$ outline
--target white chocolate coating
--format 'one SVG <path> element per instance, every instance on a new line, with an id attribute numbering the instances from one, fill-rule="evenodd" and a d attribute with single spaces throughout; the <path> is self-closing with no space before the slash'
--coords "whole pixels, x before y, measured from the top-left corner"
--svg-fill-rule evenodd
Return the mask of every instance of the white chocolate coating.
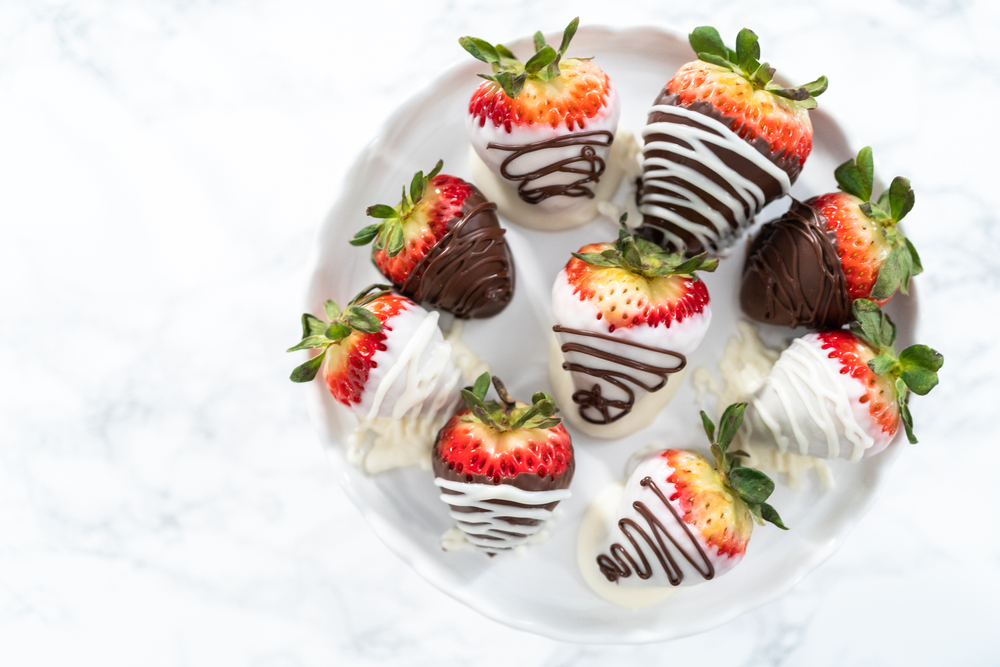
<path id="1" fill-rule="evenodd" d="M 659 603 L 676 592 L 674 587 L 649 586 L 645 587 L 625 587 L 608 581 L 596 564 L 596 558 L 609 539 L 609 527 L 617 529 L 615 512 L 621 500 L 624 489 L 623 483 L 619 482 L 609 486 L 595 497 L 583 518 L 579 528 L 577 542 L 577 564 L 585 581 L 597 595 L 618 606 L 635 609 L 646 607 Z"/>
<path id="2" fill-rule="evenodd" d="M 508 484 L 479 484 L 458 482 L 435 478 L 435 483 L 438 487 L 456 493 L 442 493 L 439 498 L 451 507 L 475 508 L 475 512 L 461 512 L 451 509 L 450 514 L 460 529 L 464 532 L 466 541 L 488 553 L 510 550 L 528 543 L 546 524 L 552 517 L 553 512 L 541 506 L 567 499 L 571 494 L 568 488 L 542 491 L 527 491 Z M 529 519 L 539 521 L 534 525 L 517 524 L 506 519 Z M 527 507 L 493 502 L 497 500 L 516 503 Z"/>
<path id="3" fill-rule="evenodd" d="M 463 372 L 456 361 L 468 365 L 468 350 L 465 346 L 446 341 L 438 326 L 439 313 L 427 311 L 417 304 L 411 303 L 388 322 L 392 330 L 386 338 L 386 349 L 378 351 L 371 357 L 375 365 L 371 370 L 360 403 L 352 408 L 361 423 L 348 439 L 348 460 L 372 475 L 394 468 L 415 465 L 429 469 L 431 448 L 437 433 L 454 411 L 460 400 L 460 391 Z M 456 348 L 465 355 L 454 359 Z"/>
<path id="4" fill-rule="evenodd" d="M 563 406 L 563 413 L 573 426 L 592 436 L 606 438 L 621 438 L 651 424 L 672 398 L 683 381 L 684 370 L 668 376 L 667 385 L 654 393 L 634 384 L 629 385 L 635 396 L 635 403 L 627 415 L 609 424 L 594 424 L 582 418 L 572 396 L 575 391 L 590 390 L 597 384 L 603 396 L 623 401 L 626 396 L 622 389 L 601 378 L 582 373 L 566 371 L 562 367 L 563 361 L 602 370 L 621 370 L 638 379 L 648 386 L 655 386 L 661 381 L 658 376 L 629 368 L 623 368 L 614 362 L 572 351 L 564 354 L 560 347 L 569 341 L 584 342 L 589 346 L 639 362 L 662 367 L 675 367 L 681 364 L 680 359 L 658 352 L 595 338 L 583 338 L 566 333 L 558 333 L 550 349 L 550 376 L 558 406 Z M 711 308 L 707 303 L 702 312 L 670 325 L 622 327 L 609 334 L 607 324 L 597 318 L 597 311 L 593 305 L 575 295 L 564 268 L 557 277 L 553 287 L 553 312 L 556 323 L 564 327 L 610 335 L 622 340 L 676 352 L 686 357 L 695 351 L 707 332 L 711 319 Z"/>
<path id="5" fill-rule="evenodd" d="M 733 211 L 738 231 L 748 225 L 765 204 L 764 192 L 751 180 L 726 164 L 711 150 L 710 145 L 725 148 L 747 159 L 778 181 L 784 196 L 790 190 L 790 181 L 787 174 L 721 122 L 683 107 L 668 105 L 654 105 L 650 111 L 674 115 L 692 122 L 697 126 L 666 122 L 650 123 L 643 129 L 642 137 L 663 134 L 683 142 L 687 146 L 663 141 L 646 143 L 643 149 L 645 155 L 644 166 L 653 168 L 643 174 L 644 192 L 639 207 L 641 212 L 670 222 L 694 235 L 706 247 L 725 249 L 724 239 L 733 236 L 728 220 L 695 192 L 675 183 L 667 183 L 668 178 L 677 178 L 699 189 Z M 667 151 L 679 157 L 699 163 L 719 175 L 733 187 L 738 196 L 734 196 L 725 189 L 692 168 L 661 157 L 649 156 L 652 151 Z M 692 222 L 661 204 L 670 204 L 697 212 L 713 223 L 714 229 Z M 680 237 L 664 229 L 665 237 L 679 249 L 686 248 Z M 655 191 L 649 186 L 658 186 L 671 190 L 674 194 Z M 749 215 L 745 212 L 744 204 L 749 208 Z"/>
<path id="6" fill-rule="evenodd" d="M 612 555 L 612 545 L 618 544 L 638 566 L 646 569 L 649 575 L 646 579 L 640 577 L 635 567 L 630 566 L 631 575 L 618 578 L 616 585 L 623 588 L 650 588 L 657 589 L 692 586 L 706 582 L 710 564 L 713 579 L 726 574 L 742 560 L 744 554 L 720 555 L 717 546 L 708 545 L 707 541 L 696 529 L 681 522 L 677 517 L 685 514 L 678 500 L 670 500 L 676 488 L 668 480 L 674 471 L 660 450 L 645 458 L 629 476 L 615 510 L 607 519 L 604 539 L 599 543 L 597 552 L 578 559 L 584 572 L 591 568 L 603 578 L 597 560 L 599 555 Z M 677 584 L 672 584 L 670 578 L 653 549 L 636 528 L 627 527 L 639 546 L 633 545 L 621 528 L 621 520 L 634 521 L 657 545 L 657 539 L 649 522 L 634 506 L 637 502 L 645 505 L 670 537 L 663 535 L 663 542 L 673 562 L 674 573 L 681 579 Z M 649 476 L 676 512 L 676 517 L 651 488 L 640 483 Z M 641 565 L 644 556 L 647 565 Z"/>
<path id="7" fill-rule="evenodd" d="M 818 334 L 809 334 L 796 340 L 782 353 L 764 384 L 752 397 L 746 413 L 751 441 L 769 443 L 783 453 L 787 451 L 829 459 L 844 458 L 854 461 L 879 452 L 888 445 L 892 437 L 884 433 L 869 412 L 868 404 L 859 401 L 865 394 L 864 385 L 848 374 L 841 373 L 841 363 L 822 349 Z"/>
<path id="8" fill-rule="evenodd" d="M 606 169 L 598 182 L 587 184 L 596 197 L 552 196 L 533 204 L 522 201 L 517 191 L 520 181 L 505 179 L 501 172 L 502 163 L 511 155 L 511 151 L 488 147 L 491 143 L 506 146 L 521 146 L 584 132 L 605 131 L 615 133 L 620 113 L 619 99 L 615 86 L 610 83 L 605 104 L 594 117 L 586 119 L 584 127 L 576 127 L 570 132 L 563 122 L 554 128 L 545 122 L 528 125 L 512 125 L 509 133 L 504 126 L 496 126 L 488 117 L 483 124 L 478 116 L 467 114 L 466 125 L 474 156 L 469 157 L 474 181 L 488 199 L 497 203 L 500 214 L 520 225 L 536 229 L 555 231 L 583 224 L 597 216 L 597 201 L 610 199 L 620 184 L 622 172 L 617 160 L 610 156 L 614 146 L 592 146 L 596 157 L 604 161 Z M 527 174 L 562 160 L 578 157 L 582 146 L 571 145 L 544 149 L 527 153 L 510 162 L 508 174 Z M 556 172 L 530 182 L 530 188 L 569 184 L 579 180 L 580 174 Z"/>

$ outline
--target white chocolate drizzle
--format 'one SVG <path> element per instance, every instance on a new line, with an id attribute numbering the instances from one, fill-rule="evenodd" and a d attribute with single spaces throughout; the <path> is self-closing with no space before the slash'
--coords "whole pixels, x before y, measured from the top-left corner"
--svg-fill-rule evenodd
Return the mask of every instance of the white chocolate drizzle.
<path id="1" fill-rule="evenodd" d="M 376 389 L 371 410 L 347 439 L 347 458 L 353 464 L 372 475 L 395 468 L 416 465 L 424 469 L 430 469 L 432 447 L 437 434 L 451 416 L 458 401 L 458 389 L 463 377 L 469 382 L 489 368 L 460 340 L 464 324 L 456 321 L 443 345 L 439 346 L 421 366 L 420 361 L 438 329 L 439 312 L 428 312 Z M 377 416 L 391 386 L 405 372 L 405 388 L 393 406 L 391 416 Z M 454 362 L 449 373 L 449 360 Z"/>
<path id="2" fill-rule="evenodd" d="M 543 507 L 548 504 L 559 502 L 570 497 L 570 489 L 560 489 L 540 491 L 527 491 L 508 484 L 480 484 L 459 482 L 436 478 L 435 483 L 438 487 L 453 492 L 440 494 L 440 499 L 451 507 L 450 515 L 464 533 L 466 541 L 489 553 L 513 549 L 529 542 L 545 525 L 552 517 L 553 511 Z M 513 523 L 508 519 L 520 519 L 537 521 L 534 525 Z M 456 511 L 455 507 L 475 509 L 470 512 Z"/>
<path id="3" fill-rule="evenodd" d="M 785 172 L 718 120 L 683 107 L 668 105 L 654 105 L 650 111 L 677 116 L 695 123 L 698 127 L 679 123 L 659 122 L 647 124 L 642 133 L 643 138 L 659 134 L 682 141 L 681 145 L 666 141 L 647 142 L 643 149 L 644 156 L 643 192 L 639 209 L 642 213 L 668 221 L 697 237 L 704 247 L 721 248 L 720 241 L 733 233 L 726 217 L 693 191 L 666 179 L 675 178 L 702 191 L 732 211 L 738 229 L 742 229 L 766 204 L 765 194 L 757 184 L 728 165 L 710 148 L 709 144 L 731 151 L 748 160 L 780 183 L 783 196 L 790 190 L 790 179 Z M 692 168 L 669 159 L 649 155 L 654 151 L 668 152 L 682 158 L 700 163 L 723 178 L 737 192 L 738 198 L 715 182 Z M 682 215 L 661 205 L 668 204 L 693 210 L 712 223 L 714 229 L 688 220 Z M 667 229 L 663 229 L 664 237 L 682 251 L 686 246 L 682 239 Z M 654 191 L 653 186 L 666 192 Z"/>

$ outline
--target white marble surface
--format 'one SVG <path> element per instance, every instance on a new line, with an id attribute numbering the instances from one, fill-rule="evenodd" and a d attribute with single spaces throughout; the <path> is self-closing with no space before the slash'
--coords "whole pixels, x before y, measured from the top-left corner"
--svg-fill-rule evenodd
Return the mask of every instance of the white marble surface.
<path id="1" fill-rule="evenodd" d="M 0 649 L 3 665 L 61 665 L 601 665 L 630 660 L 687 665 L 706 656 L 729 665 L 996 665 L 1000 651 L 994 602 L 1000 595 L 994 419 L 997 400 L 1000 224 L 994 211 L 1000 71 L 995 55 L 1000 11 L 992 0 L 851 0 L 663 3 L 578 2 L 570 10 L 535 2 L 336 3 L 300 0 L 123 2 L 106 0 L 73 3 L 39 1 L 0 3 L 0 494 Z M 307 276 L 303 270 L 313 238 L 351 161 L 394 107 L 462 55 L 455 38 L 467 32 L 496 40 L 560 27 L 577 12 L 586 23 L 716 25 L 729 37 L 745 24 L 757 29 L 767 58 L 796 79 L 827 73 L 833 84 L 820 103 L 877 153 L 882 175 L 907 174 L 918 192 L 908 231 L 924 258 L 922 339 L 947 355 L 941 388 L 913 405 L 921 442 L 902 457 L 880 501 L 833 558 L 783 598 L 716 631 L 673 643 L 635 647 L 578 647 L 511 630 L 480 617 L 429 586 L 384 548 L 337 487 L 305 412 L 303 392 L 286 380 Z"/>

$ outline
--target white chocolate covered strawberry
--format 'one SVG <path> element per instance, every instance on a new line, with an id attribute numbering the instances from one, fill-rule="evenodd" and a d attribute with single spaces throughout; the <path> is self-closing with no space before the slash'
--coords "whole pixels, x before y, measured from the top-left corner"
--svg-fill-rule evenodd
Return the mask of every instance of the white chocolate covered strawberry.
<path id="1" fill-rule="evenodd" d="M 478 38 L 464 37 L 458 41 L 472 56 L 490 65 L 492 72 L 470 98 L 466 125 L 474 153 L 473 170 L 477 184 L 507 218 L 525 226 L 547 230 L 565 229 L 588 221 L 597 215 L 597 189 L 613 194 L 622 176 L 609 159 L 619 116 L 618 94 L 609 76 L 590 60 L 563 57 L 577 29 L 579 19 L 574 19 L 564 32 L 558 51 L 546 44 L 541 32 L 534 34 L 535 54 L 523 64 L 504 45 L 493 45 Z"/>
<path id="2" fill-rule="evenodd" d="M 937 372 L 943 364 L 943 355 L 926 346 L 914 345 L 896 355 L 894 347 L 896 333 L 894 324 L 873 301 L 861 299 L 853 303 L 854 322 L 849 330 L 822 331 L 798 338 L 782 353 L 765 382 L 751 399 L 748 411 L 749 436 L 753 442 L 770 444 L 782 451 L 831 459 L 847 458 L 853 461 L 879 453 L 889 445 L 902 422 L 911 443 L 916 443 L 906 396 L 910 392 L 925 396 L 938 382 Z"/>
<path id="3" fill-rule="evenodd" d="M 438 312 L 429 312 L 409 299 L 391 292 L 384 285 L 372 285 L 354 298 L 343 310 L 331 299 L 324 304 L 328 323 L 308 313 L 302 316 L 303 338 L 288 351 L 319 350 L 318 354 L 294 369 L 290 378 L 296 382 L 309 382 L 322 370 L 323 379 L 333 397 L 357 416 L 362 424 L 388 423 L 396 427 L 396 434 L 389 444 L 394 453 L 383 458 L 379 452 L 370 462 L 371 452 L 366 452 L 357 462 L 371 472 L 412 464 L 429 465 L 429 451 L 441 419 L 447 417 L 459 400 L 461 373 L 452 360 L 452 349 L 438 327 Z"/>
<path id="4" fill-rule="evenodd" d="M 659 587 L 696 585 L 723 575 L 739 564 L 745 554 L 755 522 L 762 526 L 766 520 L 785 530 L 777 511 L 766 502 L 775 485 L 764 473 L 739 465 L 738 453 L 729 453 L 728 448 L 741 423 L 746 403 L 729 406 L 721 418 L 717 441 L 714 425 L 705 413 L 701 413 L 715 461 L 715 467 L 695 452 L 672 449 L 661 450 L 642 461 L 629 477 L 616 512 L 612 516 L 613 525 L 608 526 L 604 547 L 591 566 L 598 568 L 606 580 L 623 586 Z"/>
<path id="5" fill-rule="evenodd" d="M 650 242 L 630 236 L 623 217 L 617 242 L 583 246 L 556 277 L 552 297 L 557 346 L 551 352 L 550 372 L 558 400 L 567 407 L 567 417 L 573 425 L 594 436 L 612 438 L 622 437 L 650 424 L 667 403 L 682 380 L 686 359 L 701 343 L 711 320 L 708 289 L 694 272 L 715 270 L 718 261 L 699 256 L 686 260 L 679 255 L 669 255 Z"/>

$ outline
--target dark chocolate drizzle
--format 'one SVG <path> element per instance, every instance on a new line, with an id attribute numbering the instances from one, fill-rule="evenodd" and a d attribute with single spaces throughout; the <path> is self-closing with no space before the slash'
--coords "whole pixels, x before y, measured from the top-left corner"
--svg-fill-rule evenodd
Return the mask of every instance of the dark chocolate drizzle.
<path id="1" fill-rule="evenodd" d="M 696 562 L 695 556 L 672 536 L 646 504 L 640 501 L 633 502 L 632 506 L 648 524 L 649 533 L 635 521 L 629 518 L 623 518 L 618 523 L 619 528 L 631 544 L 639 558 L 638 564 L 621 543 L 615 542 L 610 549 L 611 555 L 602 554 L 597 557 L 598 567 L 608 581 L 615 582 L 622 577 L 629 577 L 634 572 L 641 579 L 645 580 L 653 577 L 653 570 L 633 531 L 646 542 L 665 572 L 671 585 L 676 586 L 683 582 L 684 574 L 663 538 L 665 536 L 673 546 L 695 569 L 706 581 L 715 577 L 715 569 L 700 543 L 651 477 L 647 476 L 640 481 L 641 485 L 650 489 L 670 512 L 687 537 L 702 562 Z"/>
<path id="2" fill-rule="evenodd" d="M 750 318 L 763 323 L 794 327 L 805 326 L 812 328 L 840 328 L 852 318 L 846 280 L 835 243 L 820 214 L 812 205 L 794 200 L 786 215 L 764 225 L 749 247 L 744 269 L 740 297 L 742 309 Z"/>
<path id="3" fill-rule="evenodd" d="M 595 195 L 589 184 L 598 182 L 606 167 L 604 160 L 596 154 L 594 146 L 605 148 L 610 146 L 615 138 L 611 131 L 589 131 L 573 133 L 547 140 L 521 145 L 507 145 L 490 142 L 486 148 L 512 152 L 501 164 L 500 172 L 505 179 L 519 182 L 518 193 L 522 200 L 530 204 L 536 204 L 549 197 L 558 196 L 593 198 Z M 531 172 L 523 174 L 511 174 L 509 168 L 514 161 L 523 156 L 540 150 L 561 148 L 576 145 L 583 145 L 579 155 L 560 160 Z M 529 184 L 553 173 L 567 173 L 581 175 L 578 180 L 565 184 L 555 184 L 531 188 Z M 583 162 L 585 166 L 573 166 Z"/>
<path id="4" fill-rule="evenodd" d="M 647 350 L 679 359 L 679 365 L 672 367 L 657 366 L 632 359 L 582 343 L 570 342 L 560 345 L 563 353 L 574 352 L 600 359 L 659 378 L 659 383 L 649 384 L 623 371 L 588 367 L 577 363 L 564 362 L 562 368 L 570 372 L 579 373 L 599 378 L 621 390 L 624 395 L 623 399 L 610 398 L 602 395 L 600 384 L 595 383 L 590 390 L 576 390 L 571 398 L 579 407 L 580 417 L 589 423 L 606 425 L 625 417 L 633 408 L 636 394 L 627 382 L 653 393 L 666 386 L 669 376 L 682 370 L 686 365 L 686 357 L 679 353 L 622 339 L 614 336 L 555 325 L 553 332 L 610 341 L 638 349 Z"/>
<path id="5" fill-rule="evenodd" d="M 636 234 L 673 252 L 681 251 L 663 233 L 664 228 L 679 237 L 685 244 L 684 251 L 689 257 L 702 252 L 718 253 L 731 245 L 740 232 L 751 224 L 754 216 L 766 205 L 782 195 L 781 184 L 772 176 L 748 159 L 722 146 L 707 144 L 711 151 L 728 166 L 756 184 L 764 192 L 764 201 L 753 198 L 750 202 L 740 196 L 728 181 L 699 161 L 690 159 L 667 150 L 656 150 L 648 152 L 645 157 L 663 158 L 694 170 L 720 187 L 743 204 L 746 219 L 741 226 L 730 208 L 683 178 L 675 177 L 645 181 L 637 196 L 640 206 L 645 195 L 656 192 L 678 196 L 685 196 L 670 189 L 670 185 L 680 186 L 690 191 L 726 219 L 730 226 L 729 233 L 721 235 L 717 243 L 705 247 L 699 238 L 669 221 L 650 215 L 644 215 L 643 222 Z M 794 155 L 772 151 L 765 140 L 759 137 L 746 142 L 787 174 L 791 183 L 795 182 L 803 166 Z M 664 88 L 653 105 L 680 106 L 717 120 L 738 133 L 740 128 L 732 128 L 734 121 L 717 111 L 710 102 L 698 101 L 685 105 L 681 103 L 677 95 Z M 673 211 L 687 220 L 715 231 L 715 226 L 707 218 L 690 208 L 671 203 L 656 202 L 657 206 Z M 648 118 L 648 124 L 664 122 L 692 126 L 717 134 L 715 130 L 689 119 L 652 110 Z M 687 143 L 675 137 L 659 133 L 646 136 L 645 143 L 664 142 L 690 149 Z M 644 174 L 659 167 L 646 166 Z"/>
<path id="6" fill-rule="evenodd" d="M 408 277 L 399 287 L 402 294 L 420 303 L 428 303 L 434 307 L 450 312 L 460 319 L 489 317 L 501 311 L 512 298 L 515 282 L 513 260 L 505 238 L 505 230 L 501 228 L 495 213 L 496 205 L 486 200 L 479 190 L 470 185 L 472 192 L 467 196 L 463 206 L 465 214 L 448 222 L 448 231 L 418 263 Z"/>

